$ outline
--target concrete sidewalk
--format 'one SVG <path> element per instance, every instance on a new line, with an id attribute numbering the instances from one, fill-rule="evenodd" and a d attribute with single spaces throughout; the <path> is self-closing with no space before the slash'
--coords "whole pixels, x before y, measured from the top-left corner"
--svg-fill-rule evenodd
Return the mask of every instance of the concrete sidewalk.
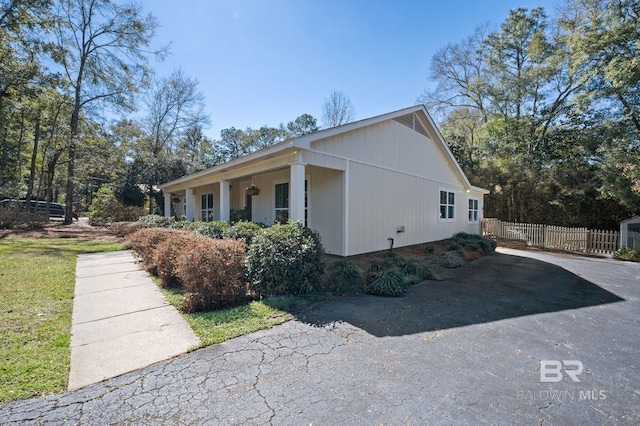
<path id="1" fill-rule="evenodd" d="M 73 390 L 147 366 L 183 353 L 201 342 L 175 308 L 169 304 L 146 272 L 142 271 L 129 251 L 79 255 L 77 260 L 75 293 L 72 319 L 71 362 L 68 390 Z"/>

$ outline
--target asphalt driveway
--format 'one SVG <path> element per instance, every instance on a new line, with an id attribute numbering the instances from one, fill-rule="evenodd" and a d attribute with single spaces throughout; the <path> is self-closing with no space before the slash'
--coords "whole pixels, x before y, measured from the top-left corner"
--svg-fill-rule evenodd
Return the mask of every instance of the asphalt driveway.
<path id="1" fill-rule="evenodd" d="M 335 298 L 316 307 L 297 320 L 166 361 L 75 392 L 0 405 L 0 423 L 155 424 L 535 424 L 640 424 L 640 265 L 601 259 L 586 259 L 575 256 L 511 251 L 488 256 L 452 272 L 445 282 L 426 282 L 413 287 L 405 297 L 396 299 L 368 296 Z M 536 256 L 561 266 L 519 256 L 523 254 Z"/>

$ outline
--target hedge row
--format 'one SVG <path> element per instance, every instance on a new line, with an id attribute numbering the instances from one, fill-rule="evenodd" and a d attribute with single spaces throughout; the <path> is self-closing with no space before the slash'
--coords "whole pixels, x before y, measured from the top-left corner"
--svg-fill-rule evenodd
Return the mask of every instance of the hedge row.
<path id="1" fill-rule="evenodd" d="M 188 311 L 199 311 L 235 303 L 250 297 L 312 292 L 318 289 L 324 269 L 324 252 L 318 234 L 296 222 L 264 228 L 250 225 L 244 222 L 223 229 L 221 236 L 228 235 L 227 239 L 219 238 L 216 232 L 202 232 L 203 228 L 209 231 L 220 228 L 196 226 L 179 229 L 164 227 L 152 227 L 139 229 L 127 237 L 128 245 L 138 254 L 142 266 L 150 272 L 159 276 L 163 286 L 182 286 L 188 297 L 182 309 Z M 175 221 L 179 225 L 191 223 Z M 194 229 L 201 230 L 198 235 Z"/>
<path id="2" fill-rule="evenodd" d="M 214 239 L 184 231 L 161 228 L 143 228 L 130 235 L 127 243 L 137 254 L 143 267 L 151 273 L 159 275 L 163 287 L 183 287 L 187 298 L 181 308 L 187 312 L 206 310 L 221 305 L 233 303 L 247 296 L 248 290 L 243 271 L 246 254 L 246 245 L 243 241 Z"/>
<path id="3" fill-rule="evenodd" d="M 172 229 L 188 230 L 197 234 L 219 239 L 242 239 L 249 245 L 253 237 L 267 227 L 265 225 L 252 222 L 242 221 L 238 221 L 232 224 L 226 221 L 194 222 L 168 217 L 156 215 L 148 215 L 141 218 L 139 221 L 149 227 L 158 227 Z"/>

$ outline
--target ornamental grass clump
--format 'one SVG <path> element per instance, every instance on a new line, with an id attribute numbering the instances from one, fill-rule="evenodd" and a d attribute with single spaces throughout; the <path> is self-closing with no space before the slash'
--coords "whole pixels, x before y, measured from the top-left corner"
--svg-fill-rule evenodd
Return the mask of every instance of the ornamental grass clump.
<path id="1" fill-rule="evenodd" d="M 463 266 L 465 262 L 463 258 L 456 252 L 448 251 L 435 258 L 438 263 L 445 268 L 449 269 L 453 269 L 458 268 Z"/>
<path id="2" fill-rule="evenodd" d="M 461 232 L 452 236 L 451 240 L 458 245 L 469 250 L 479 251 L 483 254 L 487 254 L 495 251 L 496 246 L 496 242 L 482 236 L 476 234 L 472 234 Z"/>
<path id="3" fill-rule="evenodd" d="M 260 232 L 253 237 L 251 246 L 249 248 L 246 263 L 247 276 L 252 289 L 264 296 L 271 295 L 307 293 L 319 290 L 321 280 L 324 270 L 324 250 L 317 232 L 303 226 L 298 222 L 290 221 L 286 224 L 277 224 Z"/>
<path id="4" fill-rule="evenodd" d="M 339 260 L 332 263 L 329 267 L 329 279 L 331 280 L 330 289 L 340 293 L 355 293 L 361 290 L 362 275 L 354 262 L 347 260 Z"/>
<path id="5" fill-rule="evenodd" d="M 422 280 L 427 280 L 440 281 L 444 280 L 445 276 L 444 267 L 439 264 L 435 262 L 430 260 L 425 260 L 427 261 L 423 261 L 421 273 Z"/>
<path id="6" fill-rule="evenodd" d="M 400 268 L 395 267 L 375 273 L 370 276 L 365 289 L 367 293 L 383 296 L 400 296 L 406 293 L 410 285 L 405 275 Z"/>

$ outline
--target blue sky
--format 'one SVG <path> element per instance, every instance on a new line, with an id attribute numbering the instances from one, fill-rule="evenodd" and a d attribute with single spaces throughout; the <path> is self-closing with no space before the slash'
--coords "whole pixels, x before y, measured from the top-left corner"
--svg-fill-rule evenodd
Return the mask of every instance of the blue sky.
<path id="1" fill-rule="evenodd" d="M 312 114 L 321 125 L 322 103 L 332 90 L 341 90 L 349 97 L 356 110 L 357 120 L 414 105 L 428 84 L 427 73 L 431 56 L 440 48 L 463 39 L 485 22 L 498 26 L 513 8 L 543 6 L 550 17 L 554 15 L 559 0 L 469 0 L 430 1 L 296 0 L 142 0 L 145 10 L 154 14 L 161 24 L 155 41 L 156 45 L 171 43 L 171 54 L 164 62 L 153 64 L 158 76 L 168 76 L 175 67 L 197 80 L 207 102 L 206 111 L 210 114 L 211 124 L 204 132 L 214 139 L 219 138 L 220 129 L 273 126 L 290 121 L 304 113 Z"/>

